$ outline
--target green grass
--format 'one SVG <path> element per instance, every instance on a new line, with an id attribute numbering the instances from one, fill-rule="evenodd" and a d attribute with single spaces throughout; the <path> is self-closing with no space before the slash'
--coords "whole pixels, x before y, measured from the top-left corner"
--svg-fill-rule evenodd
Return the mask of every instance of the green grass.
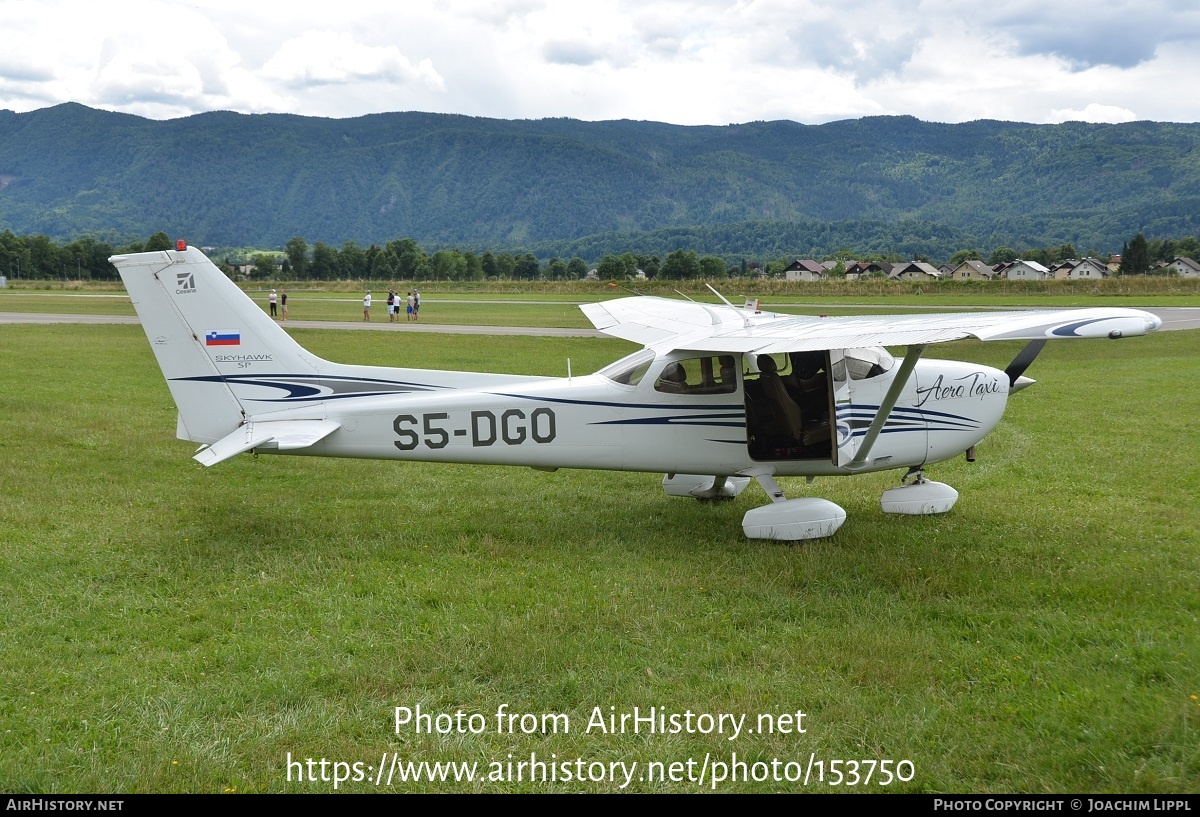
<path id="1" fill-rule="evenodd" d="M 189 459 L 194 446 L 174 439 L 174 409 L 140 327 L 0 327 L 5 352 L 0 397 L 0 792 L 331 791 L 333 784 L 287 782 L 286 756 L 377 764 L 386 750 L 419 760 L 503 761 L 537 755 L 590 761 L 719 759 L 911 759 L 916 778 L 885 791 L 962 792 L 1194 792 L 1200 789 L 1199 455 L 1196 332 L 1172 332 L 1122 342 L 1051 343 L 1029 372 L 1040 383 L 1017 396 L 972 466 L 959 459 L 930 470 L 963 494 L 950 515 L 920 518 L 885 517 L 877 502 L 898 473 L 783 483 L 791 495 L 822 495 L 844 506 L 850 518 L 833 538 L 792 546 L 743 539 L 740 517 L 765 498 L 755 486 L 734 502 L 712 506 L 664 496 L 654 475 L 243 456 L 206 470 Z M 558 374 L 569 356 L 577 372 L 597 367 L 631 348 L 617 340 L 449 337 L 304 330 L 294 335 L 317 354 L 342 361 Z M 584 735 L 593 707 L 636 707 L 711 713 L 807 713 L 805 735 Z M 568 714 L 571 734 L 395 734 L 393 707 L 418 705 L 435 712 Z M 611 784 L 502 783 L 393 785 L 411 791 L 611 791 Z M 928 353 L 1005 365 L 1020 344 L 959 343 Z M 799 784 L 737 782 L 719 791 L 798 791 Z M 696 784 L 634 782 L 633 790 L 689 792 Z"/>
<path id="2" fill-rule="evenodd" d="M 494 299 L 455 296 L 452 301 L 424 298 L 421 313 L 423 322 L 436 324 L 511 325 L 543 327 L 592 328 L 575 302 L 513 303 L 498 302 Z M 134 310 L 126 295 L 111 293 L 85 293 L 7 292 L 0 290 L 0 311 L 134 316 Z M 341 293 L 308 292 L 289 294 L 289 316 L 292 320 L 357 321 L 362 319 L 361 298 Z M 372 320 L 388 323 L 385 300 L 376 296 L 372 309 Z M 266 311 L 268 307 L 266 293 L 251 291 L 250 295 Z"/>
<path id="3" fill-rule="evenodd" d="M 1032 294 L 961 290 L 958 294 L 934 293 L 915 295 L 907 285 L 886 297 L 866 291 L 852 295 L 806 294 L 793 285 L 789 291 L 764 296 L 763 308 L 795 313 L 852 314 L 902 309 L 944 311 L 985 308 L 1054 308 L 1080 306 L 1200 306 L 1200 295 L 1170 295 L 1164 288 L 1178 279 L 1160 279 L 1158 294 L 1143 292 L 1119 295 L 1050 293 Z M 626 291 L 581 282 L 570 295 L 559 292 L 498 294 L 452 291 L 423 293 L 422 324 L 592 328 L 577 304 L 628 295 Z M 0 312 L 30 312 L 134 316 L 133 306 L 124 294 L 111 292 L 53 292 L 42 290 L 0 290 Z M 362 319 L 361 297 L 352 293 L 292 289 L 288 302 L 291 320 L 358 321 Z M 371 318 L 377 322 L 388 322 L 385 302 L 376 289 Z M 253 288 L 248 293 L 266 311 L 267 293 Z M 738 288 L 746 282 L 728 283 L 727 296 L 739 304 Z M 716 297 L 708 293 L 700 299 L 716 304 Z M 663 290 L 664 296 L 679 297 L 673 292 Z"/>
<path id="4" fill-rule="evenodd" d="M 9 312 L 121 315 L 135 316 L 135 312 L 128 296 L 124 292 L 116 293 L 59 293 L 0 290 L 0 311 Z"/>

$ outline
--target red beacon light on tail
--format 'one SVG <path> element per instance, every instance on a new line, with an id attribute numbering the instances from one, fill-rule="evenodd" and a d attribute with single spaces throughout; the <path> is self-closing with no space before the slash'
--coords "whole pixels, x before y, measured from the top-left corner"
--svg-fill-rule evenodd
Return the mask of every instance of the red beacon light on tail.
<path id="1" fill-rule="evenodd" d="M 176 243 L 176 250 L 182 252 L 187 250 L 187 243 L 185 239 L 178 239 Z"/>

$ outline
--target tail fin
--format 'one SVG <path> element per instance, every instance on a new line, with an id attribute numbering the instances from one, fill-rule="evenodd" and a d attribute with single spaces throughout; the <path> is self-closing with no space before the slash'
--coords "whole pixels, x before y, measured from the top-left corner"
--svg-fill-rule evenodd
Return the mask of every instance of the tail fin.
<path id="1" fill-rule="evenodd" d="M 195 458 L 208 466 L 248 449 L 277 450 L 301 449 L 317 443 L 340 425 L 329 408 L 402 395 L 425 396 L 467 388 L 507 388 L 542 378 L 495 374 L 336 364 L 322 359 L 302 348 L 196 248 L 115 256 L 110 259 L 123 279 L 179 411 L 178 437 L 213 446 Z"/>
<path id="2" fill-rule="evenodd" d="M 225 437 L 242 424 L 248 414 L 235 389 L 254 386 L 249 377 L 275 377 L 280 371 L 290 377 L 316 376 L 324 361 L 304 350 L 196 248 L 122 255 L 109 258 L 120 273 L 179 411 L 178 437 L 210 444 Z"/>

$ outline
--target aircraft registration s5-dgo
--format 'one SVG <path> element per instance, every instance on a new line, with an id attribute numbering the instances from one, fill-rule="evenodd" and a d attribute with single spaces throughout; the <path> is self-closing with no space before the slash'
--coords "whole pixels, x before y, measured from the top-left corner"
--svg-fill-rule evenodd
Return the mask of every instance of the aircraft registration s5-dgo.
<path id="1" fill-rule="evenodd" d="M 773 501 L 744 514 L 745 536 L 791 541 L 832 535 L 846 518 L 842 508 L 822 498 L 785 498 L 776 476 L 844 476 L 889 469 L 906 469 L 899 485 L 882 493 L 883 511 L 925 515 L 948 511 L 958 498 L 953 487 L 925 479 L 925 466 L 965 453 L 972 458 L 974 446 L 998 424 L 1010 394 L 1033 382 L 1021 375 L 1048 338 L 1123 338 L 1158 330 L 1161 320 L 1148 312 L 1120 308 L 898 316 L 810 317 L 761 312 L 754 301 L 742 306 L 632 296 L 581 307 L 599 331 L 645 347 L 591 375 L 562 378 L 348 365 L 329 362 L 306 351 L 199 251 L 180 242 L 177 250 L 113 256 L 179 410 L 177 437 L 204 444 L 194 458 L 209 467 L 244 452 L 523 466 L 549 471 L 571 468 L 659 472 L 667 494 L 704 500 L 732 499 L 755 479 Z M 921 358 L 927 345 L 966 338 L 1031 341 L 1005 371 L 971 363 Z M 907 347 L 898 361 L 883 347 Z"/>

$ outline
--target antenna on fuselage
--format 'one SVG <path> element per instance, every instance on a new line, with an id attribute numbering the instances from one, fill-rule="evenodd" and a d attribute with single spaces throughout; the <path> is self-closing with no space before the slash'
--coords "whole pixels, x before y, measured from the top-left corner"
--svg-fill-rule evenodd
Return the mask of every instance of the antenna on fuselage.
<path id="1" fill-rule="evenodd" d="M 716 289 L 706 282 L 705 284 L 707 288 L 711 291 L 724 303 L 728 306 L 732 308 L 737 308 L 730 302 Z"/>
<path id="2" fill-rule="evenodd" d="M 744 309 L 741 310 L 729 301 L 716 289 L 706 282 L 705 285 L 711 291 L 726 305 L 735 311 L 735 315 L 740 312 L 744 312 Z M 745 328 L 749 328 L 751 324 L 749 317 L 743 313 L 742 316 Z"/>
<path id="3" fill-rule="evenodd" d="M 644 293 L 642 293 L 636 289 L 623 286 L 619 285 L 614 282 L 609 282 L 608 286 L 614 288 L 618 288 L 632 293 L 638 296 L 643 296 L 644 298 Z"/>

